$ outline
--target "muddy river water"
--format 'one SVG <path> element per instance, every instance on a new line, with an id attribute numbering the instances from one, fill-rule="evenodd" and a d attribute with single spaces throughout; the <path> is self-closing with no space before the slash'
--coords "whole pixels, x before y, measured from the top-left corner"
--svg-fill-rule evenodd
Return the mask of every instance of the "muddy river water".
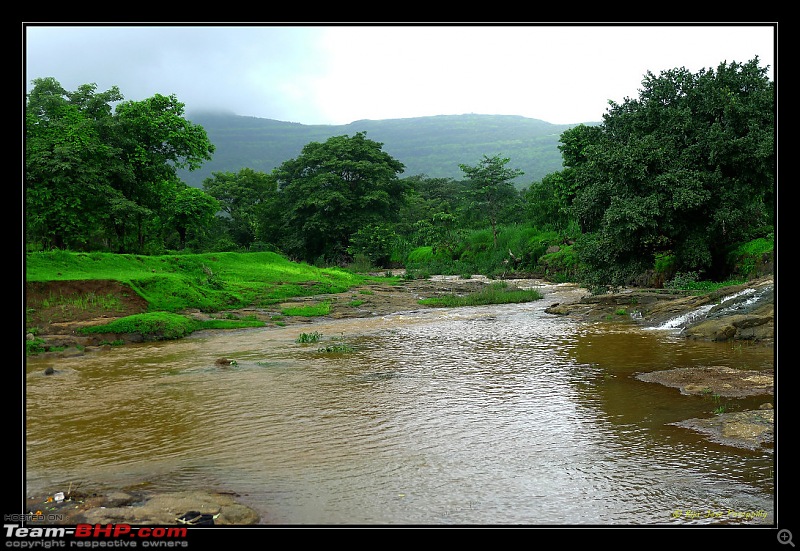
<path id="1" fill-rule="evenodd" d="M 236 492 L 270 524 L 430 524 L 621 525 L 738 523 L 769 524 L 774 520 L 774 449 L 749 450 L 719 444 L 674 423 L 690 418 L 714 416 L 715 410 L 755 409 L 772 396 L 737 399 L 683 395 L 677 389 L 636 379 L 635 374 L 678 367 L 721 366 L 753 370 L 772 370 L 775 356 L 771 348 L 684 340 L 673 331 L 647 331 L 635 324 L 585 323 L 545 313 L 547 306 L 562 301 L 571 289 L 545 285 L 543 300 L 527 304 L 423 310 L 367 318 L 323 321 L 307 325 L 199 333 L 179 341 L 127 345 L 72 358 L 29 358 L 26 379 L 26 483 L 29 494 L 80 483 L 106 489 L 140 485 L 166 491 L 198 488 Z M 298 343 L 299 335 L 318 331 L 320 342 Z M 227 367 L 214 363 L 222 356 L 236 361 Z M 57 372 L 43 375 L 49 365 Z"/>

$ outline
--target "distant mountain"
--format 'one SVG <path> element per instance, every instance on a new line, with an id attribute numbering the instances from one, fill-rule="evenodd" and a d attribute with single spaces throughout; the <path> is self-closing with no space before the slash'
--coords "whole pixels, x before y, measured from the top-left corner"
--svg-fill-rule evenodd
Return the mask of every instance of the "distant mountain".
<path id="1" fill-rule="evenodd" d="M 520 116 L 467 114 L 381 120 L 363 120 L 344 125 L 309 125 L 221 113 L 196 113 L 185 117 L 203 127 L 216 149 L 213 159 L 194 172 L 180 171 L 179 175 L 190 186 L 202 188 L 202 182 L 214 172 L 238 172 L 242 167 L 269 173 L 284 162 L 299 156 L 304 146 L 311 142 L 323 142 L 331 137 L 365 132 L 367 138 L 383 144 L 383 150 L 407 167 L 400 177 L 422 175 L 460 180 L 465 176 L 458 164 L 477 165 L 484 156 L 500 155 L 509 158 L 508 168 L 521 170 L 525 173 L 514 182 L 517 187 L 526 187 L 550 173 L 563 169 L 561 154 L 558 149 L 560 134 L 578 124 L 558 125 Z"/>

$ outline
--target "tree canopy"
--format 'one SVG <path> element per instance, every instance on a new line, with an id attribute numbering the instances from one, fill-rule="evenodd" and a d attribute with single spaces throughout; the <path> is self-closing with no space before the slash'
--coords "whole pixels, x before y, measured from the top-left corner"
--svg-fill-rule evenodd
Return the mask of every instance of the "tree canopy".
<path id="1" fill-rule="evenodd" d="M 499 155 L 489 156 L 484 155 L 478 165 L 474 166 L 463 164 L 458 165 L 466 175 L 470 185 L 467 192 L 472 201 L 472 207 L 486 219 L 492 229 L 493 243 L 497 247 L 497 226 L 504 213 L 520 195 L 512 183 L 512 180 L 524 174 L 521 170 L 508 168 L 504 166 L 510 162 L 510 158 L 503 158 Z"/>
<path id="2" fill-rule="evenodd" d="M 78 249 L 103 247 L 121 252 L 145 252 L 149 244 L 162 250 L 170 232 L 182 243 L 185 237 L 179 233 L 188 228 L 184 222 L 176 227 L 175 201 L 187 186 L 175 175 L 178 168 L 195 169 L 211 157 L 214 149 L 203 128 L 192 124 L 183 117 L 183 104 L 174 96 L 157 95 L 142 101 L 125 101 L 116 86 L 105 92 L 96 92 L 96 84 L 84 84 L 76 92 L 67 92 L 54 78 L 33 80 L 34 87 L 27 97 L 25 157 L 26 219 L 26 236 L 47 246 Z"/>
<path id="3" fill-rule="evenodd" d="M 404 169 L 404 165 L 382 150 L 382 144 L 369 139 L 360 131 L 353 136 L 335 136 L 323 143 L 311 142 L 304 147 L 299 157 L 287 161 L 272 172 L 278 182 L 281 219 L 281 249 L 291 256 L 313 262 L 320 258 L 333 262 L 346 256 L 351 238 L 359 229 L 396 220 L 406 185 L 397 177 Z"/>
<path id="4" fill-rule="evenodd" d="M 676 271 L 696 270 L 712 278 L 726 272 L 726 255 L 732 245 L 747 239 L 759 228 L 773 223 L 774 190 L 776 174 L 774 85 L 756 59 L 744 64 L 734 62 L 692 74 L 684 68 L 663 71 L 658 77 L 648 71 L 638 99 L 627 98 L 620 104 L 612 102 L 599 127 L 578 126 L 565 132 L 562 137 L 565 171 L 557 183 L 560 195 L 584 233 L 575 245 L 592 279 L 620 284 L 629 282 L 633 276 L 653 267 L 656 255 L 667 254 L 674 258 Z"/>

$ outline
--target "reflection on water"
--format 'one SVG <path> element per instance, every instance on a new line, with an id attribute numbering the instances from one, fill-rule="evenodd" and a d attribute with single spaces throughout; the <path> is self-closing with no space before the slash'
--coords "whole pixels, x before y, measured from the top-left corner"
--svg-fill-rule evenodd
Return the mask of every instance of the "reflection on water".
<path id="1" fill-rule="evenodd" d="M 635 373 L 667 368 L 712 365 L 770 370 L 773 351 L 725 344 L 684 341 L 666 332 L 644 331 L 633 325 L 581 324 L 543 312 L 564 290 L 548 286 L 544 300 L 528 304 L 411 312 L 378 318 L 332 321 L 314 325 L 326 341 L 341 337 L 356 350 L 347 354 L 321 354 L 318 345 L 294 342 L 303 328 L 294 327 L 211 333 L 176 342 L 138 345 L 56 361 L 56 375 L 42 375 L 52 360 L 32 358 L 27 365 L 27 481 L 29 492 L 46 491 L 80 481 L 111 488 L 147 482 L 155 489 L 224 489 L 238 492 L 263 514 L 265 524 L 655 524 L 711 522 L 676 516 L 676 510 L 763 512 L 772 523 L 774 457 L 771 450 L 741 450 L 711 443 L 696 433 L 668 424 L 686 418 L 711 416 L 716 405 L 706 397 L 682 396 L 677 390 L 635 379 Z M 730 408 L 751 408 L 772 397 L 759 397 L 729 404 Z M 220 356 L 236 359 L 238 365 L 221 368 L 213 363 Z"/>

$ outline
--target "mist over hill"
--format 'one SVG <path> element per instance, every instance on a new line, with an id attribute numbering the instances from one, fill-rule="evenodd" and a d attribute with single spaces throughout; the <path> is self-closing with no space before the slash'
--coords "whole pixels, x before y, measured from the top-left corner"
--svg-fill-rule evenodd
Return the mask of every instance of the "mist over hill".
<path id="1" fill-rule="evenodd" d="M 310 125 L 223 113 L 190 113 L 186 118 L 204 128 L 216 149 L 212 159 L 194 172 L 179 170 L 179 176 L 189 185 L 202 189 L 202 182 L 214 172 L 237 172 L 243 168 L 269 173 L 284 162 L 299 156 L 304 146 L 311 142 L 323 142 L 331 137 L 365 132 L 368 139 L 383 143 L 383 150 L 407 167 L 400 177 L 422 175 L 460 180 L 465 177 L 458 164 L 477 165 L 484 156 L 500 155 L 509 158 L 508 168 L 523 170 L 524 174 L 513 182 L 521 189 L 551 173 L 563 169 L 561 154 L 558 148 L 561 133 L 581 123 L 558 125 L 520 116 L 466 114 L 380 120 L 359 120 L 346 125 Z"/>

